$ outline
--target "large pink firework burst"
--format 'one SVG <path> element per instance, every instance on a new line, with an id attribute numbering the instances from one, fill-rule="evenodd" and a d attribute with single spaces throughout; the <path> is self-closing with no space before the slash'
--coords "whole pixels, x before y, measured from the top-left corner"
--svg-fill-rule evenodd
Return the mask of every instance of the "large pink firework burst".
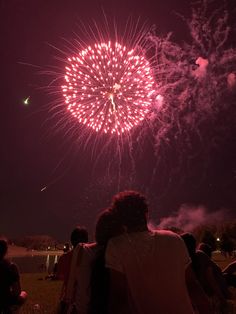
<path id="1" fill-rule="evenodd" d="M 154 90 L 154 79 L 149 61 L 145 57 L 141 50 L 136 47 L 131 49 L 116 42 L 107 42 L 97 43 L 82 50 L 75 56 L 68 58 L 68 62 L 65 78 L 66 84 L 62 86 L 63 94 L 68 109 L 79 122 L 97 131 L 119 135 L 130 130 L 142 121 L 150 110 L 153 98 Z"/>

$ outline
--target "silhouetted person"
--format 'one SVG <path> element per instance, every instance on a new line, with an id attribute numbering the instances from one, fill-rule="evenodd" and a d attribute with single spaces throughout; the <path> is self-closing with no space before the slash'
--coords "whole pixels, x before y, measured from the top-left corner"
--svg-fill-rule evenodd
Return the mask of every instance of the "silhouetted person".
<path id="1" fill-rule="evenodd" d="M 222 273 L 225 279 L 228 286 L 232 286 L 232 287 L 236 288 L 236 261 L 235 261 L 231 263 L 226 266 L 222 271 Z"/>
<path id="2" fill-rule="evenodd" d="M 212 261 L 208 254 L 200 250 L 196 250 L 196 240 L 192 234 L 188 233 L 185 233 L 181 235 L 185 243 L 192 261 L 192 265 L 197 278 L 205 292 L 211 300 L 213 308 L 217 312 L 221 313 L 227 305 L 227 300 L 230 296 L 225 279 L 222 274 L 221 270 L 216 263 Z"/>
<path id="3" fill-rule="evenodd" d="M 25 291 L 21 291 L 20 277 L 16 264 L 12 263 L 5 257 L 7 253 L 8 247 L 6 240 L 0 240 L 0 313 L 8 314 L 12 313 L 16 310 L 25 302 L 27 295 Z"/>
<path id="4" fill-rule="evenodd" d="M 236 274 L 235 276 L 236 270 L 236 262 L 234 261 L 226 266 L 222 271 L 222 274 L 224 277 L 228 286 L 232 286 L 232 287 L 236 288 Z M 202 251 L 206 254 L 211 258 L 212 258 L 212 249 L 208 244 L 204 243 L 200 243 L 198 247 L 198 250 Z"/>
<path id="5" fill-rule="evenodd" d="M 105 266 L 105 253 L 108 242 L 112 237 L 119 235 L 122 231 L 121 226 L 116 219 L 115 215 L 109 210 L 104 210 L 100 215 L 97 221 L 95 233 L 95 237 L 96 243 L 94 247 L 96 246 L 96 254 L 93 263 L 90 265 L 92 266 L 90 284 L 90 296 L 89 309 L 88 314 L 107 314 L 108 310 L 110 290 L 110 286 L 109 271 Z"/>
<path id="6" fill-rule="evenodd" d="M 196 289 L 200 288 L 189 265 L 190 259 L 186 248 L 180 236 L 169 231 L 153 231 L 148 229 L 147 224 L 148 206 L 145 197 L 136 191 L 125 191 L 116 195 L 113 200 L 112 209 L 117 219 L 124 228 L 125 232 L 119 236 L 112 238 L 108 243 L 106 254 L 106 265 L 110 271 L 110 302 L 109 313 L 114 314 L 138 313 L 141 314 L 151 313 L 170 314 L 187 314 L 194 313 L 186 285 L 186 280 L 192 284 Z M 202 305 L 203 313 L 211 313 L 206 297 Z"/>
<path id="7" fill-rule="evenodd" d="M 53 268 L 52 273 L 48 274 L 45 278 L 45 280 L 55 280 L 59 279 L 57 277 L 57 272 L 58 262 L 55 262 Z"/>
<path id="8" fill-rule="evenodd" d="M 234 244 L 231 238 L 225 233 L 224 232 L 221 236 L 221 239 L 219 243 L 220 243 L 220 249 L 222 253 L 225 257 L 225 258 L 229 257 L 233 257 L 232 256 L 234 249 Z"/>
<path id="9" fill-rule="evenodd" d="M 68 306 L 70 306 L 72 297 L 73 291 L 71 291 L 73 288 L 73 284 L 70 279 L 70 273 L 73 272 L 74 264 L 78 257 L 78 253 L 81 245 L 88 242 L 88 233 L 86 229 L 78 226 L 72 231 L 70 239 L 72 246 L 72 250 L 65 253 L 59 258 L 57 268 L 56 278 L 62 280 L 63 280 L 63 285 L 60 304 L 60 313 L 66 313 Z"/>
<path id="10" fill-rule="evenodd" d="M 198 246 L 198 250 L 203 251 L 207 256 L 208 254 L 209 258 L 212 258 L 212 251 L 213 251 L 210 245 L 209 245 L 205 243 L 200 243 Z"/>
<path id="11" fill-rule="evenodd" d="M 72 300 L 76 313 L 85 314 L 106 314 L 108 309 L 109 287 L 109 275 L 108 271 L 105 267 L 105 259 L 104 259 L 106 244 L 111 237 L 120 233 L 120 229 L 117 226 L 112 214 L 109 210 L 104 210 L 99 216 L 96 226 L 95 238 L 97 242 L 89 244 L 86 244 L 81 247 L 74 267 L 70 274 L 70 278 L 73 283 L 74 298 Z"/>

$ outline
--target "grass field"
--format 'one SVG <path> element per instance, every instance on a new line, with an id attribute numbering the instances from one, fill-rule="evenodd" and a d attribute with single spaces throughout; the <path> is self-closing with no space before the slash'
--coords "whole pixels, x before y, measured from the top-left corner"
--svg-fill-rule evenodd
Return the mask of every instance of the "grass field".
<path id="1" fill-rule="evenodd" d="M 44 313 L 48 313 L 52 314 L 57 312 L 56 311 L 61 290 L 62 283 L 59 281 L 44 280 L 46 274 L 39 273 L 37 274 L 21 274 L 21 281 L 22 289 L 28 292 L 28 298 L 26 304 L 22 308 L 20 313 L 29 314 L 37 313 L 38 314 Z"/>
<path id="2" fill-rule="evenodd" d="M 47 313 L 51 314 L 56 313 L 56 311 L 60 294 L 61 288 L 62 283 L 59 281 L 55 281 L 45 280 L 46 274 L 39 273 L 37 274 L 22 274 L 21 279 L 22 289 L 27 291 L 28 295 L 28 299 L 25 305 L 22 307 L 21 312 L 23 314 L 36 314 Z M 229 263 L 233 261 L 232 259 L 226 259 L 219 254 L 214 255 L 214 259 L 217 263 L 222 269 Z M 232 291 L 235 296 L 235 305 L 236 303 L 236 291 Z"/>

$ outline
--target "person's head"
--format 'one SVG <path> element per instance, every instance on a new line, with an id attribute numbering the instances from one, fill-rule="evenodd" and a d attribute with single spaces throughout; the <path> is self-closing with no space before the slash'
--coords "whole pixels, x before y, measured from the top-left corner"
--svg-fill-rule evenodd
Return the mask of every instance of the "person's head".
<path id="1" fill-rule="evenodd" d="M 87 243 L 88 241 L 88 233 L 87 229 L 83 227 L 78 226 L 72 231 L 71 235 L 70 240 L 73 247 L 76 247 L 77 244 L 82 243 Z"/>
<path id="2" fill-rule="evenodd" d="M 64 245 L 63 252 L 66 253 L 70 250 L 70 245 L 67 241 Z"/>
<path id="3" fill-rule="evenodd" d="M 184 241 L 188 251 L 190 257 L 193 258 L 195 254 L 196 250 L 196 240 L 194 236 L 190 233 L 185 233 L 181 234 L 181 237 Z"/>
<path id="4" fill-rule="evenodd" d="M 136 191 L 125 191 L 119 193 L 113 197 L 112 210 L 116 216 L 116 218 L 120 223 L 122 225 L 126 227 L 128 231 L 137 230 L 144 227 L 147 228 L 147 219 L 148 207 L 146 199 L 142 194 Z"/>
<path id="5" fill-rule="evenodd" d="M 95 239 L 97 244 L 102 245 L 106 245 L 111 238 L 118 235 L 122 232 L 122 229 L 114 214 L 111 210 L 107 209 L 107 210 L 102 211 L 98 217 L 95 229 Z"/>
<path id="6" fill-rule="evenodd" d="M 213 251 L 210 245 L 209 245 L 205 243 L 200 243 L 198 247 L 198 250 L 200 250 L 204 252 L 206 254 L 211 258 L 212 256 L 212 251 Z"/>
<path id="7" fill-rule="evenodd" d="M 8 245 L 6 240 L 2 239 L 0 239 L 0 260 L 4 258 L 6 254 L 8 249 Z"/>

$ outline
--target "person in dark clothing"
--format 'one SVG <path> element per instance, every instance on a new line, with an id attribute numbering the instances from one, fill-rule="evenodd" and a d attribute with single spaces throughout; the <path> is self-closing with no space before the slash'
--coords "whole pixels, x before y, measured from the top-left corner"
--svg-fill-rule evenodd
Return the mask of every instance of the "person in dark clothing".
<path id="1" fill-rule="evenodd" d="M 7 242 L 1 238 L 0 243 L 0 313 L 8 314 L 12 313 L 24 303 L 26 299 L 27 295 L 25 291 L 21 291 L 20 281 L 20 277 L 16 264 L 12 263 L 5 257 L 7 253 L 8 247 Z"/>
<path id="2" fill-rule="evenodd" d="M 91 293 L 90 295 L 89 314 L 108 314 L 109 293 L 110 289 L 109 284 L 109 270 L 105 266 L 105 255 L 106 247 L 108 242 L 112 237 L 116 236 L 122 232 L 120 224 L 117 221 L 113 213 L 109 210 L 104 210 L 100 215 L 97 222 L 96 226 L 95 235 L 96 244 L 98 248 L 96 256 L 92 265 L 91 279 L 90 284 Z"/>
<path id="3" fill-rule="evenodd" d="M 212 304 L 216 312 L 223 313 L 224 309 L 227 305 L 227 299 L 230 299 L 230 293 L 228 289 L 226 281 L 223 275 L 221 270 L 215 262 L 211 260 L 208 254 L 200 250 L 196 250 L 196 240 L 192 234 L 188 233 L 181 234 L 181 236 L 185 243 L 192 261 L 192 266 L 197 278 L 201 285 L 204 291 L 212 301 Z"/>
<path id="4" fill-rule="evenodd" d="M 232 286 L 232 287 L 236 288 L 236 274 L 235 276 L 236 270 L 236 262 L 234 261 L 226 266 L 222 271 L 222 275 L 223 275 L 226 282 L 228 286 Z M 204 243 L 200 243 L 198 247 L 198 250 L 202 251 L 206 254 L 211 258 L 212 258 L 212 249 L 208 244 Z"/>
<path id="5" fill-rule="evenodd" d="M 210 245 L 207 244 L 202 242 L 202 243 L 199 244 L 198 249 L 198 250 L 202 251 L 206 254 L 211 258 L 212 258 L 212 251 L 213 251 Z"/>

